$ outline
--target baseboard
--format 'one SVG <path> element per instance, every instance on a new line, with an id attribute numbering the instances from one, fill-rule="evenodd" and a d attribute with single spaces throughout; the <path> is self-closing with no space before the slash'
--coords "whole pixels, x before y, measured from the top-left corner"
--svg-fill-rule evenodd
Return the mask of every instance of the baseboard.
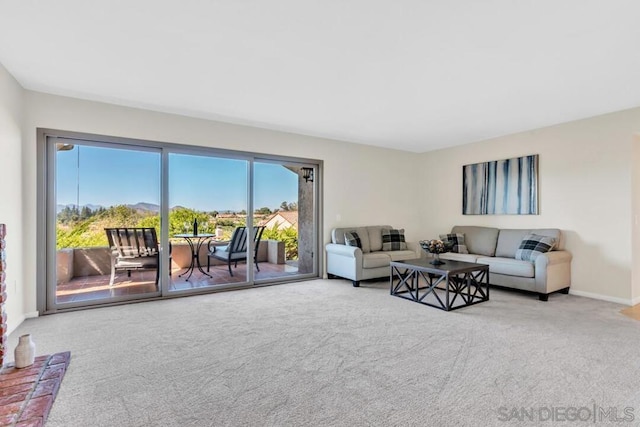
<path id="1" fill-rule="evenodd" d="M 15 322 L 11 322 L 12 328 L 8 330 L 7 331 L 7 335 L 9 335 L 21 325 L 26 319 L 39 317 L 39 313 L 40 312 L 36 311 L 34 312 L 24 313 L 23 315 L 19 316 Z"/>
<path id="2" fill-rule="evenodd" d="M 633 306 L 638 305 L 636 304 L 640 304 L 640 295 L 639 297 L 633 298 L 631 301 Z"/>
<path id="3" fill-rule="evenodd" d="M 614 297 L 609 296 L 605 295 L 576 290 L 570 289 L 570 294 L 573 295 L 595 299 L 601 300 L 614 303 L 630 306 L 634 305 L 634 300 Z M 639 300 L 640 298 L 635 298 Z"/>

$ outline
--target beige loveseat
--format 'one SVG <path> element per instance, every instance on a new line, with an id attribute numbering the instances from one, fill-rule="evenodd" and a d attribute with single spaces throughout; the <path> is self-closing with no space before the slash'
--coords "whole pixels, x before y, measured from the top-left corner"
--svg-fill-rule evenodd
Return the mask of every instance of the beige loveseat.
<path id="1" fill-rule="evenodd" d="M 407 250 L 401 250 L 383 251 L 382 229 L 394 229 L 389 226 L 367 226 L 365 227 L 349 227 L 333 229 L 331 234 L 332 242 L 326 245 L 327 261 L 327 273 L 329 278 L 340 277 L 351 280 L 354 287 L 358 287 L 361 280 L 389 277 L 390 273 L 390 262 L 402 260 L 420 258 L 421 254 L 421 249 L 417 242 L 406 242 Z M 345 245 L 345 233 L 355 231 L 360 238 L 362 248 Z"/>
<path id="2" fill-rule="evenodd" d="M 563 235 L 559 229 L 503 229 L 473 226 L 453 226 L 451 234 L 464 234 L 464 242 L 468 250 L 468 254 L 447 252 L 439 256 L 444 260 L 448 259 L 479 263 L 489 265 L 490 271 L 490 283 L 494 285 L 534 292 L 538 294 L 540 300 L 547 301 L 549 294 L 557 291 L 568 293 L 571 282 L 571 265 L 572 255 L 564 249 Z M 529 234 L 533 234 L 555 238 L 556 243 L 551 251 L 537 256 L 534 262 L 515 259 L 516 253 L 524 237 Z"/>

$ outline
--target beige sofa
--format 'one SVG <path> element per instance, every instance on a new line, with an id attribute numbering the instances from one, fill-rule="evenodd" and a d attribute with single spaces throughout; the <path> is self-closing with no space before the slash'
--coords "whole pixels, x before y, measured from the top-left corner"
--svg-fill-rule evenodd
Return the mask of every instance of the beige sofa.
<path id="1" fill-rule="evenodd" d="M 439 256 L 444 260 L 448 259 L 479 263 L 489 265 L 490 271 L 490 283 L 494 285 L 528 291 L 537 293 L 540 300 L 547 301 L 549 294 L 557 291 L 568 293 L 571 283 L 571 265 L 572 255 L 564 249 L 563 235 L 559 229 L 503 229 L 473 226 L 453 226 L 451 233 L 463 234 L 469 254 L 454 253 L 448 252 Z M 537 256 L 535 262 L 516 260 L 515 255 L 523 239 L 528 234 L 534 234 L 556 238 L 557 243 L 550 252 Z"/>
<path id="2" fill-rule="evenodd" d="M 367 226 L 365 227 L 349 227 L 333 229 L 331 234 L 332 242 L 326 245 L 327 274 L 329 278 L 340 277 L 351 280 L 354 287 L 358 287 L 361 280 L 389 277 L 390 273 L 390 262 L 402 260 L 420 258 L 421 254 L 421 248 L 417 242 L 406 242 L 407 250 L 383 251 L 382 229 L 392 229 L 392 226 Z M 344 234 L 353 231 L 357 233 L 361 240 L 362 248 L 346 246 Z"/>

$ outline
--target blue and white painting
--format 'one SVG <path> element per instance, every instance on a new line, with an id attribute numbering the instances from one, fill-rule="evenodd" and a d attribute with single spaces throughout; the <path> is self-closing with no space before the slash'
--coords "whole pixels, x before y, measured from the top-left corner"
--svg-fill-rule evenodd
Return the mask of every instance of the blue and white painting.
<path id="1" fill-rule="evenodd" d="M 538 214 L 538 155 L 530 155 L 522 157 L 467 165 L 463 165 L 463 215 L 509 214 L 534 215 Z"/>

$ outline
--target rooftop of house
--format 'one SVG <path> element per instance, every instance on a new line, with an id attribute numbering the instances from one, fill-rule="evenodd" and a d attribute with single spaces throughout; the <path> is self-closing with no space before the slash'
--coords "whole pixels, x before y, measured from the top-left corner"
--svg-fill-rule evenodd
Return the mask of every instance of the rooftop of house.
<path id="1" fill-rule="evenodd" d="M 260 221 L 258 225 L 267 225 L 271 223 L 271 226 L 278 224 L 279 225 L 283 225 L 289 227 L 293 226 L 297 228 L 298 220 L 298 211 L 277 211 L 266 217 Z"/>

